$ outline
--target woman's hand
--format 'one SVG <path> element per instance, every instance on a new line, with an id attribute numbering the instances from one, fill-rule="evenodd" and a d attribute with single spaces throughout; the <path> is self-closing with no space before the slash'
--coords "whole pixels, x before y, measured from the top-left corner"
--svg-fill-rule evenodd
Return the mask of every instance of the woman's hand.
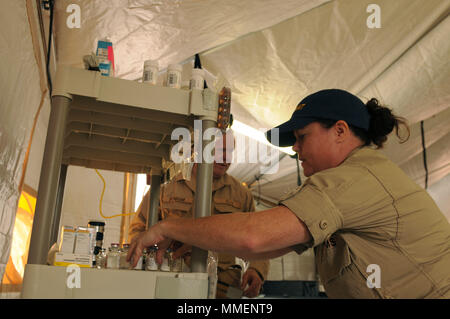
<path id="1" fill-rule="evenodd" d="M 161 264 L 162 262 L 162 257 L 167 248 L 169 247 L 172 241 L 171 239 L 167 238 L 161 234 L 161 230 L 160 223 L 153 226 L 148 230 L 139 234 L 133 238 L 130 244 L 129 251 L 127 255 L 127 261 L 129 261 L 133 268 L 136 266 L 139 259 L 142 255 L 145 248 L 153 246 L 158 244 L 157 262 Z"/>

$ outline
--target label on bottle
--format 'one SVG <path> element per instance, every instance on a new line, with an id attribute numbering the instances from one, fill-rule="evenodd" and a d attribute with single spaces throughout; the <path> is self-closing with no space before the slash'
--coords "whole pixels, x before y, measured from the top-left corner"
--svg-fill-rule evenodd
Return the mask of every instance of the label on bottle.
<path id="1" fill-rule="evenodd" d="M 152 270 L 150 271 L 158 270 L 158 266 L 155 259 L 151 257 L 150 257 L 146 259 L 146 270 Z"/>
<path id="2" fill-rule="evenodd" d="M 161 266 L 161 271 L 170 271 L 169 261 L 168 258 L 164 258 L 162 263 Z"/>
<path id="3" fill-rule="evenodd" d="M 178 259 L 174 259 L 172 263 L 172 267 L 171 271 L 174 272 L 181 272 L 182 270 L 182 259 L 180 258 L 176 258 Z"/>
<path id="4" fill-rule="evenodd" d="M 157 72 L 155 69 L 151 68 L 146 68 L 145 70 L 144 68 L 143 79 L 143 83 L 149 83 L 155 85 L 157 81 Z"/>
<path id="5" fill-rule="evenodd" d="M 107 260 L 107 268 L 110 269 L 119 269 L 120 263 L 120 256 L 118 255 L 114 256 L 108 255 Z"/>
<path id="6" fill-rule="evenodd" d="M 167 86 L 169 87 L 176 88 L 180 88 L 181 84 L 181 80 L 179 75 L 178 72 L 174 72 L 170 71 L 167 76 Z"/>
<path id="7" fill-rule="evenodd" d="M 133 268 L 136 270 L 142 270 L 143 266 L 143 257 L 141 256 L 138 261 L 137 265 Z"/>

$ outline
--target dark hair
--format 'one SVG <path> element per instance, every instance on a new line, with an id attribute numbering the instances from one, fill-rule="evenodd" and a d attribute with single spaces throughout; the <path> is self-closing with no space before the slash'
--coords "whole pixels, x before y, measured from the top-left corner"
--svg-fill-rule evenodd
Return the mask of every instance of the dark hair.
<path id="1" fill-rule="evenodd" d="M 366 104 L 366 106 L 370 115 L 370 125 L 368 131 L 351 125 L 349 124 L 351 131 L 359 138 L 363 141 L 365 147 L 373 144 L 382 149 L 384 143 L 387 141 L 387 137 L 395 128 L 396 134 L 402 144 L 410 138 L 410 130 L 405 118 L 397 116 L 392 113 L 392 110 L 385 106 L 380 105 L 378 100 L 375 98 L 371 98 Z M 317 119 L 317 121 L 325 128 L 330 128 L 338 121 L 334 120 Z M 406 137 L 401 137 L 399 132 L 400 126 L 404 126 L 407 131 Z"/>

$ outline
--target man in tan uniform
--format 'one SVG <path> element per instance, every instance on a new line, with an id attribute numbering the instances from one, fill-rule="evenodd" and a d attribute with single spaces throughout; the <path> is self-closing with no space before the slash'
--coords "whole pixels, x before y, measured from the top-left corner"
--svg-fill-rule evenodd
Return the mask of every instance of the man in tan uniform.
<path id="1" fill-rule="evenodd" d="M 227 151 L 232 152 L 234 147 L 227 147 L 225 137 L 223 142 L 223 163 L 215 162 L 213 167 L 212 200 L 211 215 L 239 212 L 255 212 L 253 196 L 250 190 L 245 187 L 234 178 L 226 173 L 230 165 L 226 160 Z M 263 282 L 267 276 L 269 267 L 269 260 L 263 260 L 252 261 L 247 270 L 243 275 L 241 284 L 241 266 L 236 264 L 235 256 L 221 252 L 218 259 L 218 271 L 217 298 L 226 298 L 229 286 L 241 289 L 246 297 L 256 297 L 260 292 Z M 161 186 L 160 201 L 160 207 L 162 220 L 172 216 L 194 218 L 194 199 L 196 187 L 196 164 L 194 164 L 190 180 L 185 180 L 180 172 L 167 184 Z M 130 239 L 145 230 L 146 220 L 146 213 L 148 209 L 148 200 L 149 192 L 147 192 L 137 213 L 130 226 Z"/>
<path id="2" fill-rule="evenodd" d="M 400 168 L 371 146 L 382 147 L 392 130 L 404 124 L 404 120 L 393 115 L 389 109 L 378 104 L 377 99 L 371 99 L 365 105 L 357 96 L 342 90 L 332 89 L 317 92 L 308 96 L 299 103 L 290 120 L 267 133 L 268 140 L 279 146 L 292 146 L 299 156 L 307 180 L 275 208 L 246 215 L 237 213 L 229 216 L 213 216 L 196 220 L 190 224 L 175 220 L 168 220 L 155 225 L 132 243 L 128 257 L 136 264 L 143 248 L 156 243 L 166 244 L 169 239 L 176 239 L 199 247 L 232 253 L 248 259 L 265 257 L 270 258 L 280 256 L 294 250 L 299 253 L 310 247 L 314 247 L 318 272 L 327 294 L 330 298 L 450 298 L 450 225 L 427 192 L 412 181 Z M 221 231 L 225 227 L 232 231 Z"/>

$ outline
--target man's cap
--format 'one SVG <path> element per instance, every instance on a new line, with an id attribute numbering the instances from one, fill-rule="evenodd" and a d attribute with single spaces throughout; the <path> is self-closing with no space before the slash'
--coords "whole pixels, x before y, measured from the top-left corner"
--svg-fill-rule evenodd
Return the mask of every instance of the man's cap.
<path id="1" fill-rule="evenodd" d="M 302 129 L 309 124 L 319 119 L 332 120 L 343 120 L 351 125 L 368 131 L 370 122 L 370 116 L 364 103 L 356 96 L 346 91 L 338 89 L 327 89 L 319 91 L 308 96 L 301 100 L 292 115 L 290 120 L 266 132 L 265 134 L 268 141 L 277 146 L 284 147 L 294 145 L 296 140 L 293 131 L 298 129 Z M 276 140 L 276 130 L 278 130 L 279 141 Z"/>

